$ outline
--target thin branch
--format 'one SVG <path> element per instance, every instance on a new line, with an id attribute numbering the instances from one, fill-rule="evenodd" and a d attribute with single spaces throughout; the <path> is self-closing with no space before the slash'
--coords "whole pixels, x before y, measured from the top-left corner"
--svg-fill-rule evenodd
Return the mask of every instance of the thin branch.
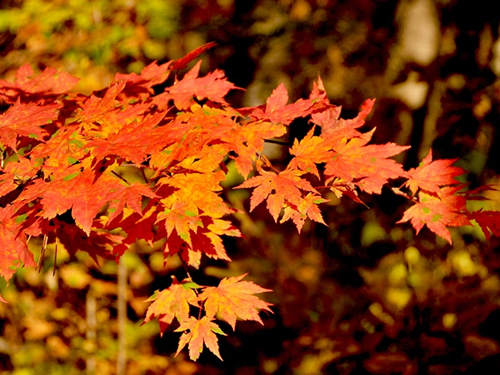
<path id="1" fill-rule="evenodd" d="M 55 242 L 55 246 L 54 263 L 53 272 L 53 276 L 55 276 L 57 265 L 57 258 L 58 242 L 58 238 L 56 234 Z"/>
<path id="2" fill-rule="evenodd" d="M 120 259 L 118 266 L 118 331 L 118 344 L 117 367 L 117 375 L 122 375 L 126 373 L 126 363 L 127 359 L 126 346 L 126 332 L 127 310 L 126 294 L 127 290 L 127 268 L 123 256 Z"/>
<path id="3" fill-rule="evenodd" d="M 129 185 L 131 185 L 131 183 L 122 176 L 115 172 L 116 171 L 111 171 L 111 173 Z"/>
<path id="4" fill-rule="evenodd" d="M 44 258 L 47 246 L 48 240 L 48 236 L 49 235 L 45 234 L 43 240 L 40 256 L 38 262 L 37 267 L 39 274 L 41 271 L 42 265 Z"/>
<path id="5" fill-rule="evenodd" d="M 97 310 L 95 293 L 91 285 L 86 296 L 86 340 L 95 346 L 96 338 L 97 323 L 96 314 Z M 86 374 L 92 375 L 96 373 L 96 357 L 94 352 L 92 352 L 87 354 L 86 363 Z"/>
<path id="6" fill-rule="evenodd" d="M 187 264 L 184 261 L 180 255 L 180 253 L 176 254 L 178 255 L 181 261 L 181 263 L 189 279 L 190 280 L 192 281 L 193 280 L 189 272 Z M 203 309 L 200 305 L 199 307 L 198 316 L 198 320 L 200 320 Z M 197 297 L 199 294 L 195 287 L 193 290 Z M 179 250 L 182 251 L 184 250 Z"/>
<path id="7" fill-rule="evenodd" d="M 145 183 L 149 184 L 149 182 L 150 182 L 145 174 L 144 170 L 142 169 L 144 168 L 139 168 L 141 172 L 143 178 L 145 182 Z"/>

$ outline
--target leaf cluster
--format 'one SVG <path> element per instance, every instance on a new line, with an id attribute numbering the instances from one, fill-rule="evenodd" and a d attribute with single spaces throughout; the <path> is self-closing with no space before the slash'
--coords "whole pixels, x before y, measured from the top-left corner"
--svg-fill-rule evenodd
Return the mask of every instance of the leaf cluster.
<path id="1" fill-rule="evenodd" d="M 18 70 L 15 82 L 0 81 L 0 96 L 7 108 L 0 118 L 0 145 L 2 154 L 0 184 L 0 274 L 7 282 L 19 266 L 35 266 L 34 257 L 27 244 L 31 237 L 43 237 L 42 255 L 48 243 L 63 247 L 69 252 L 84 251 L 93 256 L 116 260 L 139 239 L 153 244 L 164 240 L 161 250 L 165 258 L 177 254 L 186 266 L 199 267 L 203 256 L 230 262 L 221 236 L 241 237 L 241 233 L 227 217 L 237 211 L 222 198 L 222 183 L 228 176 L 227 163 L 232 162 L 245 181 L 235 188 L 253 189 L 250 201 L 250 212 L 264 202 L 275 222 L 292 220 L 299 233 L 307 219 L 324 224 L 320 208 L 328 193 L 362 202 L 360 193 L 379 194 L 390 180 L 403 180 L 401 187 L 392 189 L 395 193 L 407 197 L 411 205 L 399 222 L 409 221 L 418 232 L 425 226 L 451 243 L 446 227 L 469 225 L 475 219 L 487 236 L 500 234 L 499 213 L 492 211 L 469 211 L 465 204 L 488 187 L 467 193 L 455 178 L 465 171 L 452 165 L 454 160 L 432 160 L 432 153 L 416 168 L 406 172 L 392 157 L 409 148 L 392 143 L 370 144 L 375 129 L 364 133 L 360 130 L 376 101 L 367 99 L 356 118 L 347 120 L 340 117 L 341 108 L 330 102 L 319 77 L 308 98 L 288 104 L 288 92 L 283 84 L 275 89 L 263 106 L 234 109 L 225 99 L 227 92 L 237 88 L 226 79 L 222 71 L 216 70 L 203 77 L 199 76 L 200 62 L 183 75 L 178 71 L 214 44 L 208 44 L 197 49 L 181 59 L 162 64 L 152 63 L 139 74 L 118 74 L 107 88 L 89 95 L 70 92 L 78 80 L 68 74 L 49 68 L 36 77 L 27 65 Z M 222 280 L 218 287 L 199 287 L 188 282 L 176 282 L 153 298 L 145 321 L 158 317 L 164 329 L 176 318 L 183 333 L 178 351 L 188 344 L 191 359 L 196 360 L 204 344 L 220 358 L 215 333 L 222 333 L 213 320 L 217 314 L 234 328 L 237 318 L 260 321 L 258 310 L 269 310 L 268 304 L 250 295 L 268 291 L 240 278 Z M 297 118 L 308 118 L 310 128 L 303 139 L 294 139 L 289 151 L 291 161 L 283 168 L 275 167 L 264 152 L 265 141 L 286 135 L 288 126 Z M 201 308 L 198 317 L 190 315 L 190 305 Z M 136 177 L 131 178 L 122 171 L 124 167 L 134 170 Z M 164 90 L 155 90 L 161 84 Z"/>

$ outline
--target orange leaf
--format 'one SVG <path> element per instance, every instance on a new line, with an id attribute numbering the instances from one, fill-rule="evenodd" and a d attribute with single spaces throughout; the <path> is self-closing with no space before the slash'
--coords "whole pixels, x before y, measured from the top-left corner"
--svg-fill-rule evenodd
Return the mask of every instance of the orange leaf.
<path id="1" fill-rule="evenodd" d="M 145 301 L 153 301 L 153 303 L 148 307 L 144 321 L 144 324 L 157 317 L 159 320 L 162 334 L 175 317 L 180 323 L 189 319 L 189 305 L 198 306 L 198 297 L 193 289 L 198 286 L 186 279 L 180 284 L 174 276 L 172 276 L 173 281 L 170 287 L 161 291 L 157 292 L 150 298 Z"/>
<path id="2" fill-rule="evenodd" d="M 63 178 L 48 182 L 41 179 L 37 179 L 23 191 L 17 200 L 20 205 L 23 203 L 29 203 L 38 197 L 41 198 L 42 211 L 38 215 L 46 219 L 51 219 L 66 212 L 71 209 L 73 218 L 78 226 L 89 236 L 90 231 L 94 219 L 102 207 L 106 204 L 108 195 L 111 191 L 122 188 L 122 184 L 115 178 L 105 175 L 101 175 L 97 180 L 92 169 L 85 169 L 80 173 L 80 166 L 76 164 L 66 170 L 67 175 Z"/>
<path id="3" fill-rule="evenodd" d="M 236 187 L 243 188 L 256 187 L 252 194 L 250 201 L 250 211 L 267 198 L 267 207 L 276 222 L 279 215 L 284 206 L 285 200 L 294 205 L 299 205 L 303 199 L 300 189 L 317 194 L 319 193 L 312 187 L 308 181 L 300 178 L 305 172 L 291 169 L 287 169 L 278 173 L 268 172 L 261 170 L 262 175 L 253 177 Z"/>
<path id="4" fill-rule="evenodd" d="M 263 288 L 252 282 L 246 281 L 240 281 L 248 274 L 244 274 L 237 277 L 224 278 L 217 287 L 205 287 L 203 292 L 199 297 L 199 301 L 205 301 L 204 305 L 207 316 L 210 319 L 214 318 L 218 313 L 223 320 L 229 323 L 234 331 L 237 317 L 244 320 L 253 320 L 263 324 L 259 316 L 259 310 L 264 310 L 272 312 L 269 308 L 271 304 L 261 300 L 252 294 L 258 293 L 269 292 L 272 290 Z"/>
<path id="5" fill-rule="evenodd" d="M 318 169 L 317 169 L 316 164 L 325 163 L 331 156 L 331 148 L 323 138 L 318 136 L 314 136 L 314 126 L 303 139 L 299 141 L 296 138 L 293 145 L 289 153 L 295 156 L 291 161 L 289 165 L 290 168 L 298 168 L 302 171 L 312 173 L 320 178 Z"/>
<path id="6" fill-rule="evenodd" d="M 175 356 L 177 356 L 182 349 L 188 344 L 189 352 L 189 356 L 191 360 L 196 361 L 203 350 L 203 344 L 222 361 L 222 358 L 219 353 L 218 340 L 215 333 L 225 335 L 216 323 L 212 322 L 208 316 L 205 316 L 198 320 L 190 316 L 186 321 L 182 321 L 179 328 L 174 331 L 179 332 L 184 331 L 180 339 L 178 349 Z M 190 332 L 184 332 L 188 330 Z"/>
<path id="7" fill-rule="evenodd" d="M 27 266 L 34 267 L 36 266 L 33 255 L 28 248 L 26 240 L 26 235 L 23 233 L 19 233 L 19 227 L 16 223 L 13 217 L 14 213 L 14 209 L 12 205 L 9 205 L 4 208 L 0 207 L 0 274 L 7 282 L 15 272 L 15 269 L 22 266 L 21 262 Z"/>
<path id="8" fill-rule="evenodd" d="M 452 242 L 450 234 L 446 227 L 449 226 L 463 226 L 470 225 L 469 214 L 466 209 L 466 199 L 462 196 L 454 194 L 463 187 L 445 187 L 440 189 L 439 195 L 433 195 L 427 194 L 422 191 L 418 193 L 418 202 L 406 210 L 403 217 L 398 223 L 410 221 L 418 234 L 425 224 L 432 232 L 433 232 L 447 240 L 451 244 Z"/>
<path id="9" fill-rule="evenodd" d="M 325 225 L 327 225 L 324 221 L 318 206 L 318 204 L 329 201 L 326 199 L 324 199 L 317 195 L 309 193 L 300 202 L 298 206 L 293 205 L 289 205 L 284 208 L 284 213 L 280 223 L 284 222 L 291 218 L 296 226 L 299 234 L 307 218 Z"/>
<path id="10" fill-rule="evenodd" d="M 29 64 L 25 64 L 16 72 L 16 79 L 14 83 L 11 83 L 0 79 L 0 98 L 4 98 L 9 102 L 13 102 L 12 98 L 16 98 L 22 95 L 27 96 L 26 94 L 36 95 L 49 94 L 56 95 L 65 93 L 72 89 L 79 79 L 72 76 L 68 73 L 64 72 L 58 72 L 58 70 L 54 68 L 47 68 L 39 75 L 33 78 L 33 70 Z"/>
<path id="11" fill-rule="evenodd" d="M 141 164 L 146 157 L 152 153 L 157 152 L 166 144 L 164 143 L 168 133 L 165 128 L 154 128 L 165 116 L 165 112 L 159 112 L 152 115 L 148 115 L 140 121 L 124 126 L 114 133 L 108 135 L 104 134 L 106 138 L 100 138 L 96 137 L 85 146 L 94 148 L 92 154 L 97 160 L 99 160 L 111 155 L 116 155 L 137 164 Z"/>
<path id="12" fill-rule="evenodd" d="M 0 142 L 17 151 L 17 138 L 21 136 L 26 137 L 33 137 L 41 141 L 47 132 L 41 126 L 57 119 L 57 111 L 60 107 L 60 104 L 40 105 L 37 103 L 21 103 L 19 98 L 12 107 L 0 115 Z"/>
<path id="13" fill-rule="evenodd" d="M 119 215 L 124 209 L 125 205 L 133 210 L 142 216 L 142 197 L 157 198 L 157 197 L 147 185 L 136 183 L 129 185 L 125 185 L 123 184 L 108 194 L 106 198 L 110 203 L 108 210 L 110 212 L 109 221 L 111 221 Z"/>
<path id="14" fill-rule="evenodd" d="M 235 164 L 238 171 L 243 177 L 248 178 L 249 173 L 254 169 L 253 163 L 262 152 L 264 147 L 264 140 L 283 136 L 286 132 L 286 127 L 280 124 L 275 124 L 265 121 L 254 121 L 241 125 L 236 125 L 229 131 L 224 134 L 221 138 L 224 142 L 228 142 L 230 146 L 238 155 L 235 159 Z"/>
<path id="15" fill-rule="evenodd" d="M 419 188 L 434 193 L 438 193 L 441 186 L 454 185 L 459 182 L 454 178 L 465 173 L 465 171 L 461 168 L 452 166 L 452 164 L 459 159 L 454 159 L 438 160 L 432 161 L 432 151 L 431 149 L 426 157 L 425 157 L 417 168 L 413 168 L 408 171 L 408 181 L 403 185 L 410 188 L 412 194 L 415 194 Z"/>
<path id="16" fill-rule="evenodd" d="M 163 82 L 168 78 L 172 65 L 170 61 L 159 66 L 155 61 L 144 68 L 139 75 L 135 73 L 126 74 L 116 73 L 113 83 L 122 80 L 126 81 L 126 87 L 124 91 L 127 96 L 131 98 L 140 98 L 140 99 L 149 97 L 154 91 L 152 87 Z"/>
<path id="17" fill-rule="evenodd" d="M 224 99 L 225 95 L 232 89 L 237 88 L 227 80 L 223 72 L 218 69 L 204 77 L 198 77 L 201 61 L 199 61 L 183 78 L 182 80 L 178 81 L 171 87 L 167 89 L 174 101 L 176 107 L 181 110 L 189 108 L 193 104 L 195 103 L 194 98 L 199 100 L 208 99 L 216 103 L 227 104 Z"/>
<path id="18" fill-rule="evenodd" d="M 383 185 L 387 183 L 389 179 L 394 179 L 403 176 L 406 174 L 401 165 L 394 160 L 387 158 L 393 156 L 409 148 L 391 143 L 383 145 L 366 145 L 369 141 L 375 129 L 368 133 L 364 134 L 359 138 L 345 139 L 334 148 L 334 156 L 327 162 L 324 175 L 331 176 L 327 181 L 338 178 L 348 182 L 353 182 L 360 188 L 370 194 L 375 193 L 380 194 Z"/>
<path id="19" fill-rule="evenodd" d="M 266 120 L 276 123 L 280 123 L 288 126 L 293 120 L 299 117 L 304 117 L 312 113 L 317 108 L 324 106 L 321 102 L 314 98 L 304 99 L 300 99 L 294 103 L 287 105 L 289 95 L 283 83 L 275 89 L 267 100 L 266 105 L 252 108 L 247 108 L 243 109 L 243 112 L 248 114 L 255 119 Z"/>
<path id="20" fill-rule="evenodd" d="M 312 122 L 321 126 L 321 137 L 328 141 L 329 145 L 334 148 L 343 140 L 362 136 L 362 133 L 356 130 L 358 128 L 364 125 L 366 117 L 368 116 L 372 109 L 375 102 L 375 99 L 367 99 L 362 105 L 359 113 L 354 119 L 346 119 L 340 118 L 341 107 L 332 105 L 325 110 L 312 114 Z"/>

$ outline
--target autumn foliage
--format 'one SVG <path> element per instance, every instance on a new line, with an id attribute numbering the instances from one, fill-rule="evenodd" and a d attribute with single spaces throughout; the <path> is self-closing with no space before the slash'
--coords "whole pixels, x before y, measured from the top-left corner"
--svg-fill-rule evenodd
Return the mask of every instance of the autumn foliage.
<path id="1" fill-rule="evenodd" d="M 264 202 L 275 222 L 293 221 L 299 233 L 307 219 L 325 225 L 320 209 L 329 192 L 363 203 L 359 193 L 380 194 L 390 180 L 397 183 L 392 192 L 408 199 L 408 207 L 399 223 L 409 222 L 418 233 L 424 226 L 451 243 L 452 239 L 448 227 L 460 227 L 477 223 L 486 237 L 500 234 L 500 213 L 493 211 L 469 211 L 467 201 L 482 199 L 481 193 L 490 187 L 468 190 L 467 185 L 456 179 L 466 171 L 452 165 L 456 160 L 433 160 L 432 150 L 418 167 L 406 171 L 392 157 L 409 148 L 391 143 L 380 145 L 370 143 L 374 131 L 360 131 L 375 102 L 367 99 L 356 118 L 346 120 L 340 117 L 341 108 L 331 103 L 319 77 L 308 98 L 290 103 L 285 85 L 278 86 L 263 106 L 235 109 L 225 101 L 226 93 L 237 88 L 218 70 L 200 78 L 200 62 L 183 75 L 181 70 L 212 44 L 201 47 L 181 59 L 161 65 L 154 63 L 144 68 L 141 74 L 118 74 L 107 88 L 88 96 L 71 91 L 78 79 L 50 68 L 36 76 L 28 65 L 19 69 L 15 82 L 0 81 L 0 96 L 5 109 L 0 118 L 1 173 L 0 178 L 0 274 L 7 282 L 20 266 L 36 267 L 35 257 L 26 244 L 33 237 L 43 237 L 43 246 L 53 243 L 71 253 L 86 251 L 93 257 L 117 260 L 135 242 L 143 240 L 150 244 L 165 241 L 162 250 L 165 258 L 178 254 L 186 266 L 199 268 L 202 256 L 229 261 L 222 236 L 242 236 L 229 217 L 237 210 L 223 199 L 221 184 L 229 174 L 227 164 L 231 161 L 244 180 L 236 189 L 251 189 L 250 212 Z M 163 333 L 176 319 L 181 335 L 178 352 L 188 345 L 190 359 L 196 360 L 205 346 L 220 359 L 217 335 L 225 335 L 215 320 L 224 320 L 234 329 L 238 319 L 261 322 L 259 311 L 271 312 L 270 305 L 254 295 L 270 291 L 242 278 L 246 275 L 223 279 L 218 286 L 200 286 L 187 274 L 186 280 L 178 281 L 173 277 L 172 285 L 150 297 L 145 322 L 157 318 Z M 309 126 L 303 139 L 295 139 L 288 145 L 289 161 L 285 168 L 274 166 L 264 152 L 264 143 L 287 134 L 287 127 L 298 118 L 307 118 Z M 126 177 L 125 168 L 139 176 L 133 183 Z"/>

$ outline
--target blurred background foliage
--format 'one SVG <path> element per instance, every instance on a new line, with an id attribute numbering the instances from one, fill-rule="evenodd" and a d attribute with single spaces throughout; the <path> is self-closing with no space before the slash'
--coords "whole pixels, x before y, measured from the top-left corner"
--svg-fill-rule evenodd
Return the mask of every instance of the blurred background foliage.
<path id="1" fill-rule="evenodd" d="M 349 201 L 332 198 L 323 211 L 328 227 L 307 223 L 300 236 L 292 226 L 274 224 L 263 206 L 250 215 L 241 213 L 234 216 L 246 239 L 226 242 L 234 261 L 228 265 L 207 260 L 196 281 L 214 283 L 218 278 L 249 272 L 251 279 L 275 292 L 265 297 L 274 303 L 275 315 L 262 317 L 266 325 L 243 322 L 220 341 L 223 363 L 207 352 L 194 364 L 187 361 L 185 352 L 173 359 L 179 334 L 167 333 L 161 338 L 154 322 L 139 327 L 148 304 L 143 301 L 157 289 L 169 286 L 170 275 L 185 276 L 176 257 L 163 264 L 162 254 L 140 243 L 117 264 L 103 262 L 98 266 L 83 253 L 71 259 L 63 249 L 48 248 L 39 270 L 22 269 L 8 288 L 1 284 L 2 294 L 11 304 L 0 306 L 0 372 L 12 374 L 195 374 L 413 374 L 500 373 L 500 251 L 498 238 L 486 242 L 474 228 L 452 230 L 453 246 L 424 230 L 417 238 L 409 225 L 395 225 L 405 208 L 403 201 L 385 190 L 380 197 L 362 196 L 369 209 Z M 261 105 L 279 83 L 284 82 L 294 100 L 308 94 L 313 80 L 320 74 L 332 102 L 343 106 L 343 117 L 353 117 L 364 99 L 377 97 L 377 105 L 365 128 L 377 127 L 374 141 L 413 145 L 411 150 L 398 158 L 408 168 L 416 166 L 432 147 L 436 158 L 462 158 L 456 163 L 471 172 L 465 177 L 472 188 L 485 183 L 499 185 L 500 18 L 493 2 L 449 0 L 147 0 L 3 0 L 0 11 L 0 76 L 9 79 L 26 62 L 38 70 L 54 66 L 81 78 L 77 89 L 86 93 L 106 87 L 117 72 L 137 72 L 154 60 L 165 62 L 213 40 L 219 45 L 205 54 L 202 70 L 223 69 L 231 81 L 247 90 L 231 93 L 228 99 L 235 106 Z M 248 208 L 246 192 L 229 192 L 226 199 L 243 212 Z M 289 137 L 305 135 L 305 122 L 292 123 Z M 268 149 L 277 164 L 287 159 L 278 145 Z M 500 193 L 491 190 L 489 209 L 500 209 Z M 31 240 L 32 249 L 38 258 L 41 244 Z M 125 312 L 119 320 L 120 300 L 126 301 Z M 126 283 L 118 283 L 120 271 Z"/>

